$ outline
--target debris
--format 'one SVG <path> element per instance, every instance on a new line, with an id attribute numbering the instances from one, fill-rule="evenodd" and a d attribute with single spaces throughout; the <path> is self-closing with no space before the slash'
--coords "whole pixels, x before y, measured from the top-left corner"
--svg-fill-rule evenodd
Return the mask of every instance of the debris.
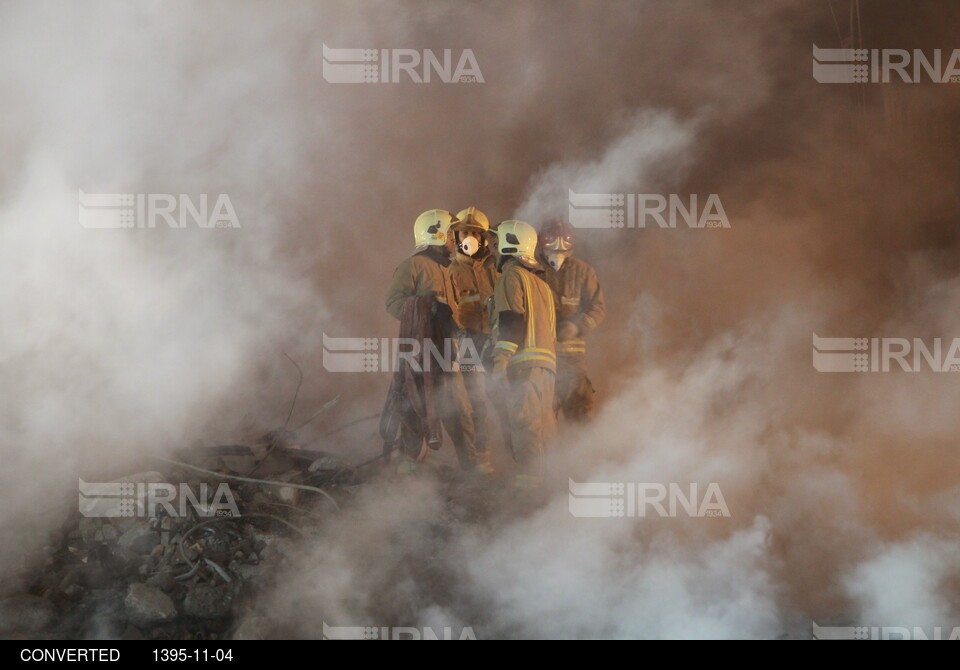
<path id="1" fill-rule="evenodd" d="M 183 602 L 184 615 L 201 619 L 219 619 L 228 617 L 231 613 L 232 605 L 234 598 L 233 590 L 226 585 L 219 586 L 199 585 L 188 592 Z"/>
<path id="2" fill-rule="evenodd" d="M 146 579 L 145 583 L 158 588 L 168 594 L 174 591 L 177 585 L 176 580 L 167 572 L 161 572 L 150 576 Z"/>
<path id="3" fill-rule="evenodd" d="M 146 523 L 142 523 L 132 527 L 120 536 L 117 543 L 120 547 L 124 547 L 138 554 L 149 554 L 160 541 L 159 534 L 155 531 Z"/>
<path id="4" fill-rule="evenodd" d="M 177 610 L 172 599 L 157 587 L 139 583 L 135 583 L 130 585 L 124 600 L 124 606 L 128 617 L 134 624 L 147 625 L 173 621 L 177 616 Z"/>
<path id="5" fill-rule="evenodd" d="M 138 505 L 130 516 L 86 517 L 76 512 L 50 540 L 47 557 L 33 574 L 24 593 L 0 601 L 0 634 L 48 636 L 69 639 L 97 638 L 148 639 L 222 639 L 230 636 L 234 618 L 246 600 L 288 560 L 296 547 L 290 537 L 318 533 L 326 516 L 341 509 L 335 494 L 359 483 L 359 470 L 378 458 L 351 467 L 331 453 L 298 445 L 296 431 L 287 430 L 295 408 L 296 394 L 282 427 L 265 434 L 253 444 L 200 445 L 177 451 L 177 458 L 155 457 L 162 467 L 137 472 L 113 481 L 134 484 L 135 496 L 149 495 L 148 483 L 175 484 L 179 501 L 188 488 L 192 503 L 185 505 Z M 238 639 L 262 637 L 266 620 L 249 617 L 233 635 Z M 299 430 L 339 403 L 336 396 L 298 425 Z M 234 508 L 225 510 L 218 498 L 221 486 L 228 486 Z M 249 477 L 251 471 L 259 470 L 262 478 Z"/>
<path id="6" fill-rule="evenodd" d="M 324 455 L 314 460 L 308 467 L 308 472 L 321 472 L 338 471 L 344 468 L 343 467 L 339 459 L 328 455 Z"/>
<path id="7" fill-rule="evenodd" d="M 203 561 L 217 573 L 224 581 L 228 583 L 233 581 L 231 577 L 215 562 L 208 558 L 204 558 Z"/>
<path id="8" fill-rule="evenodd" d="M 257 479 L 246 477 L 219 473 L 211 471 L 174 460 L 161 457 L 156 457 L 160 460 L 173 464 L 220 478 L 270 486 L 289 487 L 321 494 L 331 502 L 338 511 L 340 510 L 339 506 L 334 498 L 325 491 L 317 487 L 297 484 Z"/>
<path id="9" fill-rule="evenodd" d="M 292 505 L 296 505 L 299 500 L 299 493 L 298 489 L 287 486 L 279 488 L 277 493 L 278 497 L 282 502 Z"/>
<path id="10" fill-rule="evenodd" d="M 238 561 L 231 561 L 229 566 L 230 571 L 240 579 L 246 581 L 254 579 L 260 576 L 263 570 L 258 560 L 254 563 L 242 563 Z"/>

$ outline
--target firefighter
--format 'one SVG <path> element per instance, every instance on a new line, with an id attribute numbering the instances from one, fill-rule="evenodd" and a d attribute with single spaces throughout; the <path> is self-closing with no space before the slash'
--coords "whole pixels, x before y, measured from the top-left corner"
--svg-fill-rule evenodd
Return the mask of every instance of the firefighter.
<path id="1" fill-rule="evenodd" d="M 594 268 L 587 262 L 573 256 L 574 240 L 572 226 L 561 220 L 554 220 L 545 224 L 540 231 L 538 246 L 538 258 L 545 268 L 544 278 L 553 291 L 557 312 L 557 357 L 556 408 L 569 420 L 580 422 L 589 419 L 593 406 L 594 388 L 587 374 L 585 336 L 596 328 L 603 320 L 605 313 L 604 297 Z"/>
<path id="2" fill-rule="evenodd" d="M 507 452 L 513 454 L 512 448 L 507 397 L 500 390 L 497 384 L 486 383 L 488 398 L 496 413 L 503 444 Z M 496 341 L 496 332 L 497 322 L 495 304 L 495 297 L 492 292 L 484 302 L 484 316 L 489 334 L 481 351 L 481 360 L 489 378 L 493 371 L 493 354 Z M 488 248 L 495 276 L 499 278 L 500 256 L 498 250 L 497 228 L 500 224 L 494 224 L 486 234 Z"/>
<path id="3" fill-rule="evenodd" d="M 422 213 L 414 222 L 415 252 L 396 268 L 386 298 L 386 310 L 395 318 L 402 319 L 405 304 L 410 305 L 410 297 L 429 296 L 435 299 L 431 312 L 434 323 L 450 342 L 462 328 L 457 310 L 456 293 L 447 270 L 453 248 L 453 237 L 448 229 L 456 220 L 447 210 L 433 209 Z M 454 364 L 437 375 L 439 382 L 437 392 L 440 420 L 454 443 L 461 467 L 468 471 L 473 470 L 477 463 L 475 432 L 469 400 L 461 375 Z M 409 428 L 400 431 L 400 444 L 403 454 L 399 470 L 403 472 L 415 472 L 418 463 L 425 459 L 428 446 L 439 447 L 439 436 L 416 435 Z"/>
<path id="4" fill-rule="evenodd" d="M 452 228 L 456 252 L 448 269 L 457 299 L 458 314 L 463 328 L 463 338 L 460 343 L 461 363 L 460 368 L 471 406 L 477 456 L 476 469 L 479 474 L 491 474 L 493 470 L 489 457 L 487 406 L 485 375 L 480 359 L 480 354 L 486 347 L 491 329 L 485 309 L 487 298 L 492 297 L 497 274 L 494 259 L 488 247 L 489 220 L 483 212 L 472 206 L 458 212 Z"/>
<path id="5" fill-rule="evenodd" d="M 523 221 L 509 220 L 499 224 L 497 231 L 500 275 L 495 286 L 496 340 L 493 356 L 493 379 L 495 384 L 506 391 L 512 454 L 519 467 L 514 480 L 515 487 L 536 488 L 542 483 L 545 449 L 555 430 L 554 393 L 556 362 L 556 317 L 554 301 L 549 287 L 540 276 L 542 268 L 536 258 L 537 233 L 533 227 Z"/>

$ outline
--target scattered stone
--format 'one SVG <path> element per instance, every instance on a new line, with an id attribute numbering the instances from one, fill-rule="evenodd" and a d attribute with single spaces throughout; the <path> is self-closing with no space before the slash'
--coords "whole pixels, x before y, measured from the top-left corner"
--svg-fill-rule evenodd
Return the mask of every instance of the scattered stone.
<path id="1" fill-rule="evenodd" d="M 269 457 L 258 476 L 288 483 L 280 489 L 248 483 L 231 485 L 232 495 L 252 521 L 242 518 L 197 529 L 196 520 L 161 515 L 150 519 L 136 516 L 97 518 L 76 514 L 51 534 L 44 560 L 36 564 L 29 593 L 0 600 L 0 639 L 142 639 L 161 640 L 262 639 L 270 632 L 269 619 L 253 617 L 236 626 L 234 612 L 243 610 L 241 600 L 256 592 L 257 580 L 263 580 L 273 565 L 289 558 L 296 547 L 287 530 L 254 520 L 260 513 L 287 517 L 306 532 L 303 519 L 297 512 L 279 509 L 278 498 L 295 507 L 301 497 L 294 484 L 315 481 L 304 470 L 309 462 L 314 473 L 339 471 L 341 464 L 336 458 L 316 452 L 291 455 L 271 442 L 258 446 L 237 458 L 223 459 L 217 469 L 245 472 Z M 116 480 L 135 483 L 183 481 L 183 473 L 146 471 Z M 194 493 L 207 489 L 206 503 L 215 487 L 194 475 L 187 480 Z M 222 568 L 221 581 L 202 560 L 209 559 Z M 174 576 L 186 576 L 198 560 L 200 569 L 186 579 L 178 580 Z M 192 528 L 188 546 L 181 546 L 183 533 Z"/>
<path id="2" fill-rule="evenodd" d="M 137 524 L 125 532 L 119 538 L 118 543 L 120 547 L 127 548 L 138 554 L 149 554 L 159 542 L 159 538 L 158 533 L 145 524 Z"/>
<path id="3" fill-rule="evenodd" d="M 164 572 L 146 578 L 146 584 L 159 588 L 165 592 L 168 593 L 172 592 L 177 586 L 177 582 L 170 573 Z"/>
<path id="4" fill-rule="evenodd" d="M 230 615 L 233 598 L 232 590 L 224 586 L 215 587 L 206 585 L 198 585 L 187 592 L 183 604 L 184 615 L 202 619 L 211 619 L 224 618 Z"/>
<path id="5" fill-rule="evenodd" d="M 79 584 L 87 589 L 102 589 L 110 586 L 114 576 L 102 565 L 89 563 L 81 566 L 76 566 L 77 574 L 79 578 Z"/>
<path id="6" fill-rule="evenodd" d="M 133 583 L 128 589 L 124 604 L 127 615 L 134 624 L 146 625 L 171 621 L 177 617 L 177 610 L 171 598 L 158 588 L 147 584 Z"/>
<path id="7" fill-rule="evenodd" d="M 299 500 L 300 494 L 300 490 L 289 486 L 279 487 L 277 492 L 277 496 L 279 500 L 286 504 L 292 505 L 296 505 Z"/>
<path id="8" fill-rule="evenodd" d="M 342 464 L 340 460 L 335 457 L 328 455 L 319 458 L 313 461 L 308 468 L 308 472 L 323 472 L 336 471 L 342 469 Z"/>
<path id="9" fill-rule="evenodd" d="M 241 579 L 244 580 L 254 579 L 260 575 L 262 571 L 262 567 L 258 564 L 254 564 L 242 563 L 235 560 L 230 563 L 228 567 L 231 572 Z"/>

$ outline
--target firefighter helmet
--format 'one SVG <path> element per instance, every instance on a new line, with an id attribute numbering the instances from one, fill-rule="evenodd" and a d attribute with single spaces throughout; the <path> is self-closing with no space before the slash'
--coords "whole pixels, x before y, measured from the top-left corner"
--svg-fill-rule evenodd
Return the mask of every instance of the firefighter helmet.
<path id="1" fill-rule="evenodd" d="M 490 230 L 488 217 L 481 211 L 474 206 L 470 206 L 457 213 L 456 217 L 458 221 L 455 225 L 455 229 L 474 229 L 484 231 Z"/>
<path id="2" fill-rule="evenodd" d="M 466 256 L 477 257 L 485 255 L 486 241 L 486 236 L 490 229 L 487 216 L 475 207 L 471 206 L 460 211 L 456 217 L 457 221 L 450 227 L 455 236 L 458 250 Z"/>
<path id="3" fill-rule="evenodd" d="M 414 224 L 415 247 L 420 249 L 430 246 L 442 246 L 446 244 L 449 228 L 456 220 L 448 211 L 440 209 L 431 209 L 419 215 Z"/>
<path id="4" fill-rule="evenodd" d="M 539 268 L 541 264 L 536 260 L 537 236 L 536 230 L 528 223 L 517 220 L 508 220 L 500 223 L 496 228 L 496 232 L 498 240 L 498 251 L 501 256 L 511 256 L 515 257 L 528 267 Z"/>

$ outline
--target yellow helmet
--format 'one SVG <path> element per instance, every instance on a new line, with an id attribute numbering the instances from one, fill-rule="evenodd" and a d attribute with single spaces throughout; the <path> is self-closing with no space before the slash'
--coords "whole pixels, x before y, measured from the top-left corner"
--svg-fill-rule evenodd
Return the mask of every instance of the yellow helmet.
<path id="1" fill-rule="evenodd" d="M 442 246 L 446 244 L 449 227 L 457 220 L 447 210 L 433 209 L 424 212 L 415 220 L 414 227 L 415 245 L 418 250 L 428 246 Z"/>
<path id="2" fill-rule="evenodd" d="M 537 268 L 541 267 L 535 256 L 537 244 L 537 233 L 533 226 L 523 221 L 515 220 L 508 220 L 500 223 L 496 228 L 498 243 L 498 251 L 501 256 L 511 256 L 515 257 L 528 267 Z"/>
<path id="3" fill-rule="evenodd" d="M 490 228 L 488 217 L 481 211 L 474 206 L 470 206 L 457 213 L 456 217 L 458 221 L 453 228 L 458 229 L 466 229 L 470 228 L 488 232 Z"/>

